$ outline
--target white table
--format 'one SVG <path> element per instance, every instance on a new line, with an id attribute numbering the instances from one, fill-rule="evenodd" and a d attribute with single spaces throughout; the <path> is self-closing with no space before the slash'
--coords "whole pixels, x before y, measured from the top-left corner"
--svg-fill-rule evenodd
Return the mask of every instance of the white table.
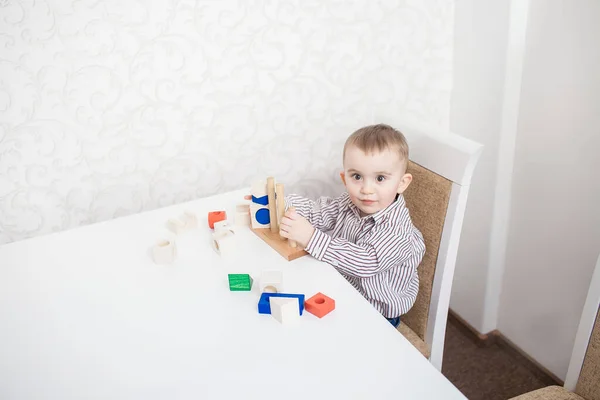
<path id="1" fill-rule="evenodd" d="M 0 246 L 0 399 L 259 399 L 272 395 L 284 399 L 465 399 L 463 395 L 441 374 L 358 293 L 335 269 L 308 256 L 288 262 L 246 228 L 237 229 L 240 258 L 227 263 L 212 250 L 206 217 L 209 210 L 225 209 L 232 220 L 236 203 L 243 202 L 243 190 Z M 285 291 L 305 294 L 307 298 L 320 291 L 336 300 L 336 309 L 321 320 L 306 311 L 295 325 L 282 325 L 270 315 L 257 314 L 258 292 L 229 292 L 227 273 L 249 273 L 256 279 L 263 268 L 283 270 Z M 179 256 L 173 265 L 155 265 L 148 254 L 149 247 L 167 231 L 164 223 L 189 209 L 199 216 L 199 229 L 178 237 Z"/>

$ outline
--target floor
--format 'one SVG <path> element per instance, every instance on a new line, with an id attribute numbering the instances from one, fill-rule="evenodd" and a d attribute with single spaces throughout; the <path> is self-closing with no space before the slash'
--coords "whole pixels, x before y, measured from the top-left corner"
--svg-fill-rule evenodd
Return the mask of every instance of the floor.
<path id="1" fill-rule="evenodd" d="M 458 322 L 449 318 L 447 326 L 446 340 L 442 370 L 443 374 L 470 400 L 504 400 L 535 389 L 555 384 L 553 380 L 523 361 L 519 355 L 507 348 L 501 343 L 495 343 L 485 347 L 479 345 L 472 335 L 467 334 L 464 327 Z"/>

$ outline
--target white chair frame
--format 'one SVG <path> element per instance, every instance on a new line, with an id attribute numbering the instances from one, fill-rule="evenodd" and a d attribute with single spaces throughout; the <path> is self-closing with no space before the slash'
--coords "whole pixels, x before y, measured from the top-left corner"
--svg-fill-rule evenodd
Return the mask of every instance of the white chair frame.
<path id="1" fill-rule="evenodd" d="M 567 373 L 564 384 L 564 388 L 571 392 L 575 392 L 576 387 L 581 371 L 593 328 L 600 305 L 600 256 L 599 256 L 592 276 L 585 303 L 582 312 Z"/>
<path id="2" fill-rule="evenodd" d="M 398 123 L 393 125 L 406 136 L 410 149 L 410 157 L 412 161 L 451 181 L 452 187 L 440 243 L 433 284 L 425 340 L 430 350 L 430 361 L 437 369 L 441 370 L 448 311 L 457 255 L 469 190 L 473 173 L 483 149 L 483 145 L 450 132 L 439 131 L 434 128 L 419 128 Z"/>

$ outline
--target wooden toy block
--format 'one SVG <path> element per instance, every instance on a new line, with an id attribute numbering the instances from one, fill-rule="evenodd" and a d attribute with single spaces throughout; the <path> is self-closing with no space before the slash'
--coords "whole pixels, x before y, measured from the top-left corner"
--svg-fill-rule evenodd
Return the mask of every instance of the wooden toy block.
<path id="1" fill-rule="evenodd" d="M 250 209 L 250 205 L 248 204 L 240 204 L 236 206 L 235 225 L 242 226 L 250 226 L 251 224 Z"/>
<path id="2" fill-rule="evenodd" d="M 265 208 L 268 208 L 268 196 L 267 185 L 266 181 L 261 181 L 253 182 L 251 189 L 251 204 L 259 205 Z"/>
<path id="3" fill-rule="evenodd" d="M 251 188 L 252 202 L 266 206 L 268 205 L 268 197 L 267 184 L 265 180 L 261 180 L 253 183 Z"/>
<path id="4" fill-rule="evenodd" d="M 271 315 L 282 324 L 286 324 L 291 323 L 298 320 L 300 317 L 299 311 L 296 299 L 291 298 L 279 297 L 270 297 Z"/>
<path id="5" fill-rule="evenodd" d="M 259 292 L 261 293 L 265 292 L 274 293 L 283 292 L 283 275 L 281 271 L 263 271 L 260 276 L 259 283 Z"/>
<path id="6" fill-rule="evenodd" d="M 182 217 L 181 218 L 183 221 L 187 229 L 194 229 L 198 227 L 198 220 L 197 216 L 193 213 L 189 211 L 185 211 Z"/>
<path id="7" fill-rule="evenodd" d="M 218 232 L 213 233 L 213 240 L 212 244 L 215 251 L 222 256 L 227 257 L 231 256 L 235 251 L 236 243 L 235 233 L 231 230 L 225 229 Z"/>
<path id="8" fill-rule="evenodd" d="M 320 318 L 326 315 L 335 309 L 335 300 L 334 300 L 320 292 L 305 301 L 305 309 L 312 314 Z"/>
<path id="9" fill-rule="evenodd" d="M 227 219 L 227 216 L 226 211 L 212 211 L 208 213 L 208 224 L 211 229 L 214 229 L 214 223 L 217 222 L 222 221 Z"/>
<path id="10" fill-rule="evenodd" d="M 271 220 L 269 205 L 269 197 L 267 189 L 267 183 L 264 181 L 258 181 L 253 184 L 251 190 L 252 200 L 250 204 L 250 215 L 252 228 L 270 228 L 272 219 Z"/>
<path id="11" fill-rule="evenodd" d="M 223 220 L 214 223 L 214 232 L 216 233 L 223 232 L 228 230 L 233 232 L 233 228 L 228 220 Z"/>
<path id="12" fill-rule="evenodd" d="M 151 252 L 153 260 L 156 264 L 169 264 L 173 262 L 176 257 L 177 253 L 175 242 L 172 240 L 165 239 L 161 239 L 153 246 Z"/>
<path id="13" fill-rule="evenodd" d="M 297 300 L 299 315 L 303 315 L 304 308 L 305 294 L 280 293 L 271 293 L 265 292 L 262 293 L 258 303 L 258 310 L 259 314 L 271 314 L 271 308 L 270 299 L 274 297 L 293 298 Z"/>
<path id="14" fill-rule="evenodd" d="M 270 220 L 269 209 L 265 206 L 255 203 L 251 203 L 249 206 L 250 211 L 251 227 L 254 229 L 263 229 L 268 228 L 270 231 Z"/>
<path id="15" fill-rule="evenodd" d="M 177 218 L 173 218 L 168 220 L 168 226 L 170 230 L 177 234 L 180 234 L 193 229 L 197 228 L 198 224 L 196 215 L 193 212 L 185 211 L 181 217 Z"/>
<path id="16" fill-rule="evenodd" d="M 228 274 L 228 279 L 230 291 L 250 291 L 253 283 L 253 280 L 249 274 Z"/>
<path id="17" fill-rule="evenodd" d="M 185 227 L 183 222 L 180 220 L 176 218 L 170 218 L 167 223 L 169 230 L 170 230 L 176 234 L 179 234 L 183 232 Z"/>

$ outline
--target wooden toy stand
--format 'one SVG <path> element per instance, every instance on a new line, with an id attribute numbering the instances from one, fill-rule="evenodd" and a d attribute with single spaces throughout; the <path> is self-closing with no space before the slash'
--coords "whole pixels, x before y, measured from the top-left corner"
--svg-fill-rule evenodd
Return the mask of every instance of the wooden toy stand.
<path id="1" fill-rule="evenodd" d="M 269 222 L 268 227 L 261 228 L 256 220 L 255 215 L 251 215 L 252 222 L 250 227 L 253 232 L 286 259 L 289 261 L 296 259 L 308 254 L 305 250 L 297 246 L 296 242 L 290 241 L 279 235 L 279 224 L 285 212 L 284 193 L 284 186 L 280 183 L 275 184 L 274 177 L 267 177 L 266 192 L 268 199 Z M 253 196 L 259 197 L 264 193 L 252 193 Z"/>

